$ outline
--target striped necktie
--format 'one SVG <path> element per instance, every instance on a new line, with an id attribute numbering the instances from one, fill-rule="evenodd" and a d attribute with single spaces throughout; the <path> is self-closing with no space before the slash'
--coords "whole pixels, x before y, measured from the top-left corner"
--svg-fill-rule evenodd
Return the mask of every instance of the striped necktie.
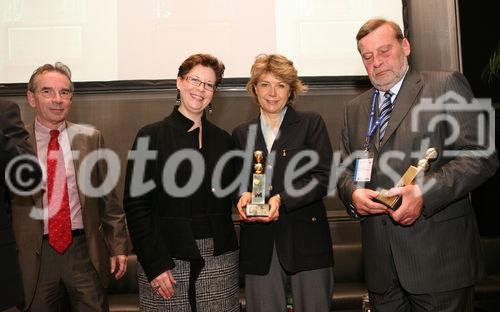
<path id="1" fill-rule="evenodd" d="M 379 108 L 380 111 L 379 116 L 380 123 L 379 130 L 379 144 L 382 140 L 389 121 L 390 115 L 393 109 L 393 104 L 391 100 L 392 95 L 392 91 L 388 91 L 384 93 L 384 99 L 382 103 Z"/>

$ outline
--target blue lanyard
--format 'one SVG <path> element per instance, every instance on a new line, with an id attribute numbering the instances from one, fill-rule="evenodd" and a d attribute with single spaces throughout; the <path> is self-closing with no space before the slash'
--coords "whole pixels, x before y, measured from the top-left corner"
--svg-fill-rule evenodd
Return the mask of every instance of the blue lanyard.
<path id="1" fill-rule="evenodd" d="M 364 151 L 368 151 L 370 146 L 370 142 L 373 135 L 380 124 L 380 117 L 375 120 L 376 105 L 378 102 L 379 95 L 379 91 L 375 90 L 373 93 L 371 103 L 370 117 L 369 120 L 367 132 L 364 147 Z"/>

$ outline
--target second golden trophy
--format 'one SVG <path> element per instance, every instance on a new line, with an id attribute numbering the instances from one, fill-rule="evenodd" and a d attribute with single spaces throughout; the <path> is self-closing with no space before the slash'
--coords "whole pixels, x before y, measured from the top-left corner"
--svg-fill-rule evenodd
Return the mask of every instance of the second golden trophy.
<path id="1" fill-rule="evenodd" d="M 259 150 L 254 152 L 253 170 L 252 181 L 252 193 L 251 203 L 246 205 L 246 215 L 250 217 L 265 217 L 269 216 L 270 209 L 269 204 L 265 203 L 266 195 L 266 183 L 264 170 L 265 166 L 264 157 L 264 153 Z"/>
<path id="2" fill-rule="evenodd" d="M 438 155 L 436 148 L 430 148 L 426 150 L 426 155 L 424 159 L 419 160 L 417 167 L 413 166 L 410 166 L 400 180 L 394 187 L 402 187 L 413 183 L 415 179 L 420 172 L 425 172 L 430 167 L 430 162 L 436 159 Z M 400 201 L 400 196 L 387 196 L 387 190 L 382 190 L 379 194 L 375 199 L 376 201 L 381 203 L 385 205 L 389 208 L 394 210 L 397 208 Z"/>

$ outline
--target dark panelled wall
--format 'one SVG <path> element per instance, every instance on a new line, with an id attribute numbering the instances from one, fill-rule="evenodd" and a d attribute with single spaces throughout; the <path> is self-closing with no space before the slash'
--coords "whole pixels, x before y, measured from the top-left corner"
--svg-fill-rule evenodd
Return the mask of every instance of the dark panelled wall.
<path id="1" fill-rule="evenodd" d="M 497 110 L 496 115 L 496 145 L 498 149 L 500 142 L 500 112 L 497 111 L 500 107 L 500 77 L 488 83 L 480 75 L 488 63 L 491 56 L 500 43 L 500 33 L 498 30 L 498 14 L 500 6 L 500 2 L 492 0 L 481 2 L 481 5 L 467 0 L 460 0 L 460 23 L 464 73 L 470 82 L 476 97 L 491 98 Z M 500 219 L 500 210 L 496 208 L 498 207 L 498 192 L 500 185 L 500 172 L 497 172 L 489 181 L 477 189 L 472 195 L 472 201 L 475 209 L 480 231 L 482 235 L 500 235 L 500 227 L 498 223 Z"/>
<path id="2" fill-rule="evenodd" d="M 123 178 L 127 153 L 139 128 L 145 125 L 162 119 L 169 114 L 175 103 L 175 91 L 152 91 L 122 92 L 95 94 L 75 94 L 73 105 L 68 120 L 73 122 L 89 124 L 101 130 L 104 136 L 106 145 L 118 154 L 122 163 L 121 177 L 118 187 L 120 197 L 123 189 Z M 322 115 L 327 125 L 332 145 L 336 151 L 339 145 L 339 133 L 342 120 L 344 105 L 368 87 L 350 86 L 332 86 L 327 88 L 313 88 L 307 93 L 299 97 L 294 107 L 299 110 L 312 110 Z M 239 124 L 254 118 L 258 115 L 258 109 L 246 92 L 240 88 L 240 90 L 223 90 L 218 92 L 213 103 L 213 113 L 209 115 L 209 119 L 216 124 L 229 132 Z M 28 104 L 25 96 L 11 96 L 7 98 L 16 102 L 21 106 L 23 119 L 27 123 L 33 122 L 34 112 Z M 326 201 L 330 215 L 340 216 L 344 215 L 344 209 L 341 203 L 335 197 L 331 196 Z"/>

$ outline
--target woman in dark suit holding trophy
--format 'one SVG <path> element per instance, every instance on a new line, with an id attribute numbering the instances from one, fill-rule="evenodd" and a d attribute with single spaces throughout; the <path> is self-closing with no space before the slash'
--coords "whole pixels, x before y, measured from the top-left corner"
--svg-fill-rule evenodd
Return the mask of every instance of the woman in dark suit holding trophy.
<path id="1" fill-rule="evenodd" d="M 253 168 L 264 160 L 264 173 L 254 171 L 249 180 L 248 191 L 241 194 L 237 206 L 242 221 L 240 239 L 240 269 L 245 275 L 245 286 L 247 311 L 284 311 L 286 306 L 286 284 L 289 279 L 295 309 L 299 311 L 329 311 L 333 288 L 333 260 L 332 245 L 323 197 L 327 194 L 332 153 L 330 142 L 325 124 L 317 113 L 296 111 L 291 106 L 298 93 L 306 91 L 305 87 L 299 79 L 292 61 L 281 55 L 258 55 L 253 65 L 247 90 L 260 108 L 260 115 L 254 120 L 236 127 L 233 133 L 237 148 L 244 150 L 248 142 L 253 148 Z"/>

